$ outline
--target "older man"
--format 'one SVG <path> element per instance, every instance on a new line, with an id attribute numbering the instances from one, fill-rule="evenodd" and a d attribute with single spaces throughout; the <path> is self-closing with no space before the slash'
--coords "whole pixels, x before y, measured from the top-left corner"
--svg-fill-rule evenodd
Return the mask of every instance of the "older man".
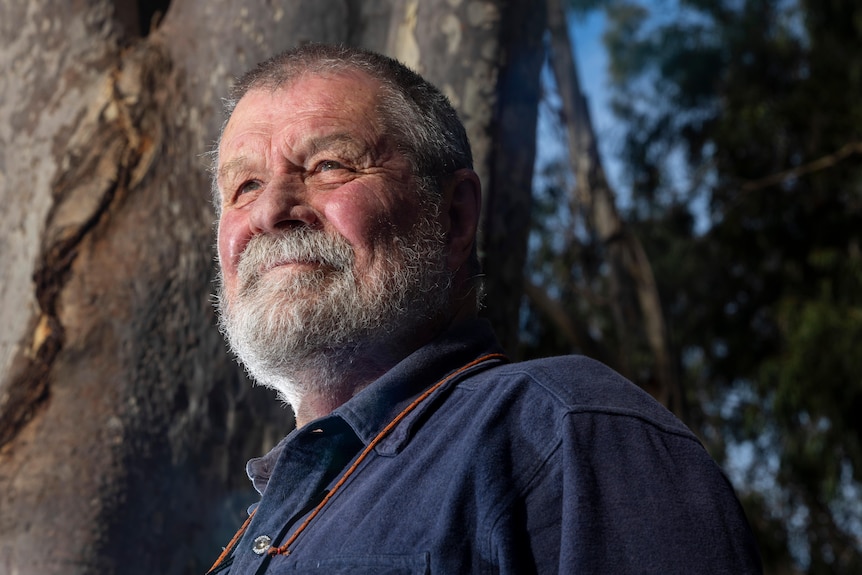
<path id="1" fill-rule="evenodd" d="M 217 152 L 215 188 L 219 216 L 220 320 L 231 347 L 255 381 L 274 389 L 296 412 L 297 428 L 264 457 L 249 462 L 248 472 L 262 499 L 210 572 L 240 574 L 263 573 L 759 573 L 759 560 L 751 533 L 730 485 L 691 432 L 645 394 L 602 365 L 579 356 L 513 364 L 501 353 L 488 326 L 476 318 L 478 266 L 474 249 L 481 195 L 464 129 L 442 93 L 414 73 L 384 56 L 348 48 L 311 45 L 278 55 L 240 79 Z"/>

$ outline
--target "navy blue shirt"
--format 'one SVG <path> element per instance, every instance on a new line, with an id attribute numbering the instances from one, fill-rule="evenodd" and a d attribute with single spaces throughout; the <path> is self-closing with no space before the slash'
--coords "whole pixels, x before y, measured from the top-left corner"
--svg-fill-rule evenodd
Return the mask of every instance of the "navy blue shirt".
<path id="1" fill-rule="evenodd" d="M 449 332 L 413 354 L 331 414 L 292 432 L 264 457 L 249 462 L 249 474 L 262 497 L 247 528 L 230 555 L 213 573 L 237 575 L 299 573 L 401 574 L 532 573 L 733 574 L 760 573 L 759 556 L 746 519 L 729 482 L 693 434 L 647 394 L 600 363 L 576 355 L 511 364 L 493 356 L 449 378 L 401 420 L 355 465 L 358 456 L 390 422 L 427 389 L 477 358 L 500 351 L 487 323 L 475 320 Z M 271 555 L 265 548 L 283 545 L 299 527 L 301 531 L 286 553 Z M 315 507 L 334 491 L 307 525 L 300 527 Z"/>

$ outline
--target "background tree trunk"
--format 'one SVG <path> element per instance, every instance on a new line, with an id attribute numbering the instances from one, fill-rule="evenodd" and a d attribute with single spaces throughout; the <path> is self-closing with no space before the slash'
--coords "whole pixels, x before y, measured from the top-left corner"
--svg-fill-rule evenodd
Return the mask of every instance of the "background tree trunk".
<path id="1" fill-rule="evenodd" d="M 418 49 L 413 60 L 400 44 L 396 52 L 450 92 L 476 140 L 480 169 L 492 183 L 500 180 L 500 165 L 517 163 L 517 207 L 522 218 L 529 191 L 535 111 L 530 95 L 512 102 L 494 96 L 526 63 L 499 54 L 513 42 L 510 8 L 491 1 L 452 9 L 451 4 L 368 1 L 181 0 L 141 4 L 104 0 L 0 0 L 0 259 L 4 277 L 0 290 L 0 557 L 0 572 L 27 575 L 91 573 L 200 573 L 210 564 L 252 499 L 243 471 L 246 458 L 262 453 L 293 426 L 292 417 L 268 392 L 252 388 L 226 353 L 209 301 L 214 277 L 212 220 L 206 157 L 222 123 L 221 104 L 233 77 L 273 53 L 305 40 L 346 42 L 383 50 L 402 33 L 390 25 L 414 10 L 427 10 L 430 27 L 412 28 Z M 522 130 L 519 161 L 511 160 L 512 147 L 490 159 L 490 137 Z M 509 246 L 494 254 L 515 253 L 510 272 L 491 270 L 504 279 L 513 272 L 524 246 Z M 447 39 L 446 57 L 433 58 L 433 45 L 441 30 Z M 498 295 L 490 298 L 495 311 L 518 309 Z M 488 205 L 499 205 L 490 186 Z M 522 109 L 511 120 L 508 105 Z"/>
<path id="2" fill-rule="evenodd" d="M 504 2 L 500 47 L 501 62 L 497 84 L 497 99 L 490 127 L 492 145 L 482 224 L 482 247 L 487 297 L 484 315 L 492 322 L 504 347 L 514 356 L 518 345 L 519 319 L 528 236 L 531 222 L 532 184 L 535 157 L 537 113 L 540 90 L 539 78 L 545 56 L 544 35 L 546 23 L 546 15 L 543 2 Z"/>
<path id="3" fill-rule="evenodd" d="M 606 252 L 610 290 L 609 299 L 620 340 L 616 361 L 610 361 L 611 365 L 632 380 L 640 380 L 628 365 L 628 359 L 634 355 L 633 335 L 640 324 L 654 360 L 654 372 L 645 386 L 652 395 L 679 416 L 684 417 L 683 395 L 677 376 L 658 290 L 650 263 L 638 238 L 629 231 L 617 209 L 615 195 L 605 175 L 586 99 L 581 89 L 564 11 L 560 0 L 548 0 L 549 32 L 551 43 L 551 66 L 556 79 L 564 114 L 570 162 L 576 174 L 576 202 L 585 209 L 590 233 L 596 236 Z"/>
<path id="4" fill-rule="evenodd" d="M 420 2 L 416 0 L 398 0 L 395 5 L 387 52 L 419 71 L 444 91 L 458 111 L 470 138 L 474 156 L 474 166 L 483 183 L 483 218 L 481 224 L 480 251 L 485 277 L 485 316 L 492 322 L 503 345 L 514 355 L 517 347 L 518 318 L 529 227 L 540 71 L 545 53 L 542 38 L 545 27 L 545 11 L 541 3 L 494 0 L 482 2 Z"/>

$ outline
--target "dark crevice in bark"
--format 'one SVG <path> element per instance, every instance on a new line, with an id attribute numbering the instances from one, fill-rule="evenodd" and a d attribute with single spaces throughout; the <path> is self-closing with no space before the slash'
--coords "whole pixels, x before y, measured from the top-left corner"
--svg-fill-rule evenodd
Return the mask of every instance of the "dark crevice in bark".
<path id="1" fill-rule="evenodd" d="M 48 375 L 53 361 L 62 345 L 62 329 L 55 317 L 45 316 L 40 321 L 37 330 L 45 330 L 48 334 L 32 358 L 28 359 L 26 367 L 18 372 L 18 376 L 11 381 L 7 389 L 9 394 L 0 417 L 0 449 L 13 439 L 25 424 L 29 422 L 48 397 Z"/>
<path id="2" fill-rule="evenodd" d="M 64 329 L 58 317 L 57 300 L 68 279 L 71 267 L 77 255 L 79 246 L 87 235 L 96 225 L 108 208 L 116 193 L 118 181 L 103 196 L 98 208 L 75 233 L 44 250 L 41 262 L 34 274 L 35 294 L 41 313 L 34 340 L 35 353 L 26 366 L 11 383 L 9 389 L 13 392 L 6 405 L 3 422 L 0 426 L 0 448 L 14 438 L 23 426 L 27 424 L 49 397 L 49 376 L 55 360 L 63 346 L 65 337 Z M 122 181 L 128 181 L 128 170 L 124 170 Z"/>
<path id="3" fill-rule="evenodd" d="M 137 54 L 127 53 L 123 68 L 115 69 L 110 75 L 113 88 L 111 98 L 98 104 L 102 106 L 95 128 L 85 125 L 88 120 L 83 119 L 77 129 L 82 132 L 91 130 L 92 134 L 78 143 L 71 145 L 65 158 L 72 167 L 62 172 L 53 185 L 54 203 L 46 221 L 42 254 L 33 276 L 40 316 L 34 331 L 30 354 L 9 385 L 10 395 L 0 415 L 0 447 L 12 440 L 46 402 L 50 395 L 50 376 L 55 360 L 65 344 L 65 329 L 61 322 L 58 302 L 83 243 L 105 219 L 116 198 L 139 183 L 153 159 L 154 139 L 142 137 L 139 129 L 152 102 L 144 93 L 152 87 L 152 72 L 164 63 L 158 55 L 144 47 Z M 85 211 L 89 206 L 89 212 L 70 223 L 61 215 L 69 204 L 85 205 L 77 211 Z M 128 87 L 139 93 L 129 93 Z M 137 76 L 129 80 L 129 74 Z"/>
<path id="4" fill-rule="evenodd" d="M 145 38 L 158 28 L 170 6 L 170 0 L 141 0 L 137 1 L 121 0 L 114 0 L 116 18 L 122 25 L 128 37 L 133 38 Z"/>
<path id="5" fill-rule="evenodd" d="M 170 0 L 147 0 L 138 4 L 138 19 L 142 37 L 148 36 L 150 32 L 155 30 L 161 22 L 170 5 Z"/>

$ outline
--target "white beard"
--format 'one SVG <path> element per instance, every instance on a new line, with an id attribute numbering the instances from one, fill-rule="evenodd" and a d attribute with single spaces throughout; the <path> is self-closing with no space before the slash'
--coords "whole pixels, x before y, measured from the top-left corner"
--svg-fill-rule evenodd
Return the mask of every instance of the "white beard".
<path id="1" fill-rule="evenodd" d="M 307 228 L 297 228 L 279 236 L 261 234 L 252 238 L 240 257 L 237 294 L 228 297 L 221 278 L 217 298 L 220 326 L 231 348 L 255 381 L 277 391 L 282 398 L 296 408 L 302 397 L 310 393 L 322 398 L 339 398 L 350 392 L 352 370 L 362 369 L 369 358 L 386 360 L 403 352 L 398 348 L 421 328 L 443 314 L 450 303 L 452 274 L 446 269 L 445 240 L 435 217 L 424 218 L 406 239 L 397 238 L 391 253 L 375 254 L 375 269 L 365 277 L 357 277 L 352 248 L 343 237 Z M 260 273 L 285 260 L 313 262 L 318 268 L 294 273 Z"/>

